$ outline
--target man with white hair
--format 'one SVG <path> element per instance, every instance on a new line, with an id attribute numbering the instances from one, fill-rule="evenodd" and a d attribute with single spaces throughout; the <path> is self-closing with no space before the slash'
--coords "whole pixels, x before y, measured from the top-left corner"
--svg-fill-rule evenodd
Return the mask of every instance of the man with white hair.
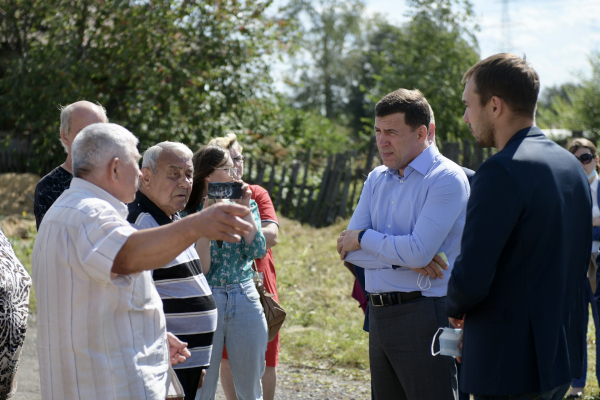
<path id="1" fill-rule="evenodd" d="M 186 400 L 194 400 L 198 388 L 202 386 L 207 369 L 210 364 L 214 332 L 217 326 L 217 307 L 208 283 L 203 273 L 199 256 L 193 244 L 163 267 L 152 272 L 155 286 L 162 300 L 166 321 L 167 330 L 188 344 L 191 356 L 185 363 L 174 367 L 176 373 L 183 387 Z M 192 160 L 193 152 L 184 144 L 166 141 L 149 148 L 144 153 L 142 163 L 142 179 L 134 202 L 128 204 L 129 212 L 128 221 L 141 229 L 153 228 L 170 224 L 180 219 L 179 213 L 185 206 L 191 193 L 194 169 Z"/>
<path id="2" fill-rule="evenodd" d="M 38 353 L 42 399 L 149 399 L 164 400 L 167 394 L 169 358 L 172 365 L 183 361 L 191 355 L 184 344 L 166 331 L 161 301 L 148 271 L 163 267 L 184 251 L 200 237 L 235 242 L 250 231 L 251 226 L 240 218 L 248 214 L 250 209 L 236 204 L 220 204 L 177 222 L 156 228 L 136 231 L 127 221 L 127 203 L 134 201 L 140 175 L 138 164 L 137 138 L 120 125 L 100 123 L 87 126 L 77 137 L 72 145 L 73 177 L 70 188 L 59 197 L 42 221 L 32 254 L 33 279 L 38 298 Z"/>
<path id="3" fill-rule="evenodd" d="M 67 155 L 66 161 L 41 179 L 36 186 L 34 198 L 34 213 L 36 220 L 36 228 L 38 229 L 45 214 L 56 200 L 69 186 L 73 177 L 72 172 L 72 164 L 71 149 L 73 141 L 79 132 L 88 125 L 101 122 L 106 123 L 108 122 L 105 109 L 99 104 L 94 104 L 87 101 L 79 101 L 61 108 L 60 125 L 60 141 Z"/>

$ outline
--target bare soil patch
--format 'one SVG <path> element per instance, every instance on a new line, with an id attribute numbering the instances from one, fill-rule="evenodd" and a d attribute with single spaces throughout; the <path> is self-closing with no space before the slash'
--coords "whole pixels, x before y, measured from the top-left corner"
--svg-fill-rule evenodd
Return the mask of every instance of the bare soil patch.
<path id="1" fill-rule="evenodd" d="M 16 214 L 23 215 L 23 211 L 27 214 L 32 214 L 33 210 L 35 186 L 41 178 L 38 175 L 30 173 L 4 173 L 0 175 L 0 215 L 6 216 Z"/>

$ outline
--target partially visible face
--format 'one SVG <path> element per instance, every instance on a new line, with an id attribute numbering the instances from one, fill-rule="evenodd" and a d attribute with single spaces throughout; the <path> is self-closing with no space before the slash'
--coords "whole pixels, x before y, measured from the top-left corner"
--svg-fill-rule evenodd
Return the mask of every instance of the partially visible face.
<path id="1" fill-rule="evenodd" d="M 129 160 L 123 160 L 122 167 L 123 179 L 118 181 L 121 187 L 121 195 L 119 200 L 124 203 L 130 203 L 135 200 L 135 196 L 139 186 L 139 181 L 141 177 L 141 173 L 138 165 L 141 157 L 136 146 L 131 143 L 130 146 Z"/>
<path id="2" fill-rule="evenodd" d="M 157 173 L 155 174 L 148 168 L 143 168 L 143 193 L 168 216 L 171 216 L 177 212 L 183 210 L 190 196 L 193 182 L 193 164 L 192 159 L 180 156 L 171 151 L 163 150 L 157 160 Z"/>
<path id="3" fill-rule="evenodd" d="M 210 182 L 230 182 L 234 181 L 234 178 L 230 176 L 229 170 L 226 168 L 234 168 L 233 162 L 231 158 L 227 152 L 226 156 L 219 166 L 218 164 L 217 168 L 219 169 L 215 169 L 212 173 L 208 175 L 206 180 Z"/>
<path id="4" fill-rule="evenodd" d="M 244 162 L 242 158 L 242 155 L 237 146 L 232 146 L 229 151 L 230 156 L 233 162 L 234 167 L 237 169 L 237 178 L 235 179 L 241 180 L 243 175 Z"/>
<path id="5" fill-rule="evenodd" d="M 595 169 L 598 164 L 599 156 L 594 156 L 596 157 L 593 157 L 591 162 L 584 164 L 580 162 L 587 176 L 588 175 Z M 579 147 L 575 153 L 572 153 L 578 158 L 584 154 L 592 154 L 592 151 L 590 149 L 583 147 Z"/>
<path id="6" fill-rule="evenodd" d="M 488 107 L 482 107 L 480 101 L 480 97 L 475 90 L 475 83 L 471 77 L 467 82 L 463 94 L 463 102 L 465 105 L 465 112 L 463 117 L 463 121 L 468 124 L 470 129 L 480 147 L 495 147 L 495 129 L 488 115 Z"/>
<path id="7" fill-rule="evenodd" d="M 374 130 L 375 130 L 377 145 L 380 155 L 385 166 L 394 170 L 404 169 L 421 152 L 420 146 L 423 142 L 418 140 L 419 130 L 414 130 L 409 126 L 405 124 L 405 113 L 395 113 L 390 115 L 382 117 L 376 117 Z"/>
<path id="8" fill-rule="evenodd" d="M 90 103 L 77 108 L 73 111 L 70 117 L 70 123 L 69 130 L 63 139 L 63 143 L 66 141 L 69 155 L 71 152 L 71 148 L 72 144 L 79 132 L 89 125 L 96 123 L 101 123 L 106 122 L 102 114 L 98 112 L 98 107 Z"/>

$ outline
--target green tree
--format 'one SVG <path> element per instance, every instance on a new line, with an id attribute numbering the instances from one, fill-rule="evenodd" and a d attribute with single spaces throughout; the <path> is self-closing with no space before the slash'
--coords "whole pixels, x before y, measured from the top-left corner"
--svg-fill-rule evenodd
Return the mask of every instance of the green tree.
<path id="1" fill-rule="evenodd" d="M 139 137 L 141 149 L 162 140 L 182 141 L 193 146 L 203 143 L 207 137 L 222 133 L 230 119 L 222 116 L 241 113 L 249 98 L 268 94 L 270 90 L 269 68 L 266 58 L 285 38 L 286 21 L 267 16 L 265 12 L 271 1 L 247 0 L 242 2 L 234 0 L 150 0 L 146 1 L 62 0 L 0 0 L 0 128 L 28 138 L 35 146 L 37 153 L 29 169 L 36 172 L 47 171 L 64 157 L 58 138 L 58 106 L 82 99 L 97 101 L 106 107 L 110 120 L 124 125 Z"/>
<path id="2" fill-rule="evenodd" d="M 291 0 L 285 8 L 287 15 L 292 16 L 304 22 L 299 25 L 299 34 L 297 38 L 297 48 L 294 72 L 299 77 L 291 81 L 294 89 L 294 103 L 304 109 L 322 111 L 329 120 L 340 119 L 344 114 L 356 69 L 359 65 L 360 55 L 356 50 L 360 48 L 360 26 L 364 4 L 363 0 Z"/>
<path id="3" fill-rule="evenodd" d="M 581 90 L 581 86 L 571 83 L 562 85 L 546 88 L 540 97 L 536 113 L 536 125 L 543 129 L 560 129 L 583 130 L 584 128 L 576 113 L 573 103 L 573 99 L 578 97 Z"/>
<path id="4" fill-rule="evenodd" d="M 479 60 L 477 41 L 472 33 L 477 27 L 472 21 L 473 14 L 470 2 L 461 0 L 413 0 L 408 3 L 411 7 L 409 14 L 411 20 L 402 26 L 396 26 L 384 21 L 379 23 L 370 40 L 369 58 L 371 62 L 371 72 L 375 79 L 374 86 L 368 90 L 371 101 L 376 102 L 384 95 L 398 88 L 419 89 L 427 98 L 435 113 L 438 138 L 444 140 L 470 136 L 468 128 L 462 121 L 464 106 L 461 99 L 464 86 L 460 83 L 464 73 Z"/>
<path id="5" fill-rule="evenodd" d="M 600 140 L 600 52 L 595 52 L 590 55 L 589 59 L 592 69 L 591 77 L 580 76 L 580 83 L 568 83 L 560 86 L 546 89 L 539 100 L 536 116 L 536 123 L 542 128 L 557 128 L 587 131 L 594 140 Z"/>
<path id="6" fill-rule="evenodd" d="M 576 116 L 583 127 L 590 132 L 592 137 L 596 140 L 600 139 L 600 52 L 595 52 L 590 55 L 589 59 L 592 69 L 592 74 L 590 78 L 582 79 L 581 89 L 577 91 L 573 99 L 573 106 Z"/>

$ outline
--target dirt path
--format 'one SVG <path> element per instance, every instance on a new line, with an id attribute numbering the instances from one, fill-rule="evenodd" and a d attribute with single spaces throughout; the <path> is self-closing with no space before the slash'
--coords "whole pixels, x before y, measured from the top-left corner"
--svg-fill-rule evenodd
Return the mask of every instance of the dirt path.
<path id="1" fill-rule="evenodd" d="M 278 384 L 276 396 L 276 400 L 305 399 L 338 400 L 370 400 L 370 388 L 368 380 L 352 378 L 352 373 L 342 373 L 331 370 L 321 370 L 285 364 L 280 364 L 278 368 Z M 16 395 L 11 399 L 18 400 L 41 400 L 39 374 L 36 343 L 37 335 L 37 328 L 34 316 L 30 316 L 28 324 L 27 334 L 24 346 L 22 350 L 18 375 L 18 389 Z M 216 400 L 226 400 L 219 382 Z M 358 371 L 359 374 L 368 374 L 368 371 Z"/>

